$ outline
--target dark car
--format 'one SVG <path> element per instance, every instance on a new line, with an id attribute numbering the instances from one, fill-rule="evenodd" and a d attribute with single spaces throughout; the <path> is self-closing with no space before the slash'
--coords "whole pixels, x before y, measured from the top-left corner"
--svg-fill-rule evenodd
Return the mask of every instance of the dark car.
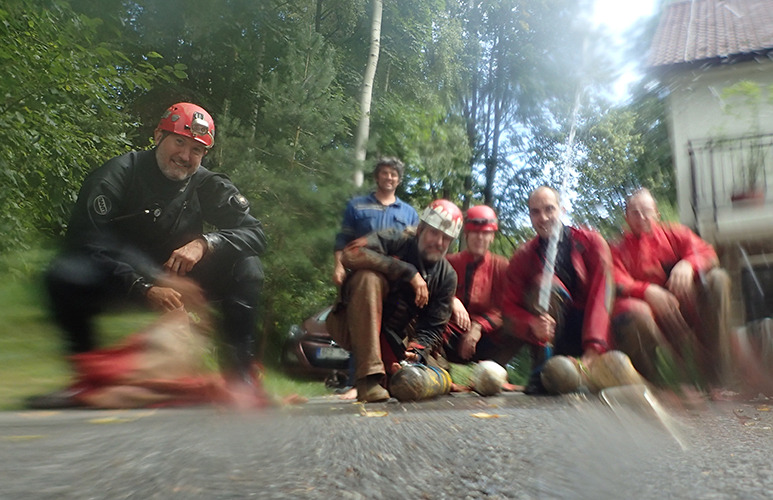
<path id="1" fill-rule="evenodd" d="M 325 383 L 330 387 L 344 387 L 347 382 L 348 363 L 350 354 L 336 343 L 327 332 L 325 321 L 333 306 L 329 306 L 303 321 L 300 325 L 292 325 L 289 330 L 283 346 L 281 358 L 282 364 L 286 369 L 294 374 L 325 379 Z"/>

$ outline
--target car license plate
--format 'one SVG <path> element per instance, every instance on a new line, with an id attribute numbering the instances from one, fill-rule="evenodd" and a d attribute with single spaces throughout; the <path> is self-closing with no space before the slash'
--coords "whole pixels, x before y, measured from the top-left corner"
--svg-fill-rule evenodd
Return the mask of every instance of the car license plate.
<path id="1" fill-rule="evenodd" d="M 330 347 L 321 347 L 317 349 L 317 356 L 319 359 L 334 360 L 343 360 L 348 359 L 349 353 L 343 349 Z"/>

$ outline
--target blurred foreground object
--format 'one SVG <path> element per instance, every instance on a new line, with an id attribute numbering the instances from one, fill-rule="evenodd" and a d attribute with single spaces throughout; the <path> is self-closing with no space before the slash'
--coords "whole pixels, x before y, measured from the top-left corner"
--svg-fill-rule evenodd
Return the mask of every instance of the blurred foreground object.
<path id="1" fill-rule="evenodd" d="M 587 369 L 575 358 L 560 355 L 552 357 L 546 362 L 541 375 L 542 382 L 546 390 L 552 394 L 563 394 L 578 391 L 584 387 L 594 393 L 612 387 L 643 384 L 645 380 L 634 367 L 629 357 L 621 351 L 613 350 L 600 355 Z"/>
<path id="2" fill-rule="evenodd" d="M 604 388 L 599 394 L 599 398 L 613 410 L 617 416 L 622 418 L 624 410 L 646 418 L 651 418 L 660 423 L 663 427 L 679 445 L 683 451 L 687 450 L 686 440 L 679 428 L 679 424 L 666 410 L 648 387 L 643 384 L 635 384 Z"/>
<path id="3" fill-rule="evenodd" d="M 748 323 L 745 327 L 736 328 L 731 334 L 731 351 L 738 388 L 742 394 L 753 397 L 761 393 L 767 395 L 773 395 L 773 319 L 767 318 Z"/>
<path id="4" fill-rule="evenodd" d="M 158 320 L 142 331 L 131 335 L 117 346 L 71 355 L 75 381 L 71 386 L 63 391 L 30 399 L 27 406 L 39 409 L 79 406 L 97 408 L 130 408 L 218 404 L 242 408 L 260 408 L 269 405 L 269 399 L 255 370 L 237 385 L 226 381 L 221 374 L 208 371 L 204 365 L 206 355 L 211 348 L 211 339 L 190 318 L 183 308 L 163 314 Z"/>
<path id="5" fill-rule="evenodd" d="M 479 394 L 483 396 L 490 396 L 498 394 L 502 392 L 503 386 L 507 381 L 507 373 L 506 369 L 496 362 L 489 360 L 483 360 L 478 363 L 473 370 L 472 379 L 472 388 Z"/>
<path id="6" fill-rule="evenodd" d="M 389 383 L 389 393 L 400 401 L 416 401 L 428 399 L 449 393 L 452 385 L 450 374 L 442 368 L 420 364 L 406 364 L 393 374 Z"/>

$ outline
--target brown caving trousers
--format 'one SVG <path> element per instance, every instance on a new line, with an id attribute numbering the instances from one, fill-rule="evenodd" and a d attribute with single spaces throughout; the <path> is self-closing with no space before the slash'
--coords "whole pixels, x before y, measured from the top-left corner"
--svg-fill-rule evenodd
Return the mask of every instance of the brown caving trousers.
<path id="1" fill-rule="evenodd" d="M 686 323 L 683 328 L 670 327 L 658 320 L 649 305 L 643 300 L 632 298 L 617 298 L 612 316 L 613 333 L 618 349 L 628 354 L 636 368 L 650 381 L 658 383 L 655 363 L 656 349 L 680 363 L 684 363 L 684 357 L 690 353 L 695 357 L 704 380 L 711 385 L 726 382 L 730 372 L 729 324 L 730 312 L 730 281 L 727 272 L 720 268 L 716 268 L 697 278 L 693 288 L 686 296 L 678 297 L 682 314 Z"/>
<path id="2" fill-rule="evenodd" d="M 629 356 L 634 367 L 647 380 L 658 385 L 663 382 L 657 370 L 656 359 L 658 350 L 672 359 L 676 359 L 676 355 L 673 351 L 671 344 L 667 341 L 657 324 L 650 306 L 643 300 L 632 298 L 618 298 L 615 303 L 612 318 L 612 331 L 616 348 Z"/>
<path id="3" fill-rule="evenodd" d="M 341 291 L 341 298 L 327 318 L 326 325 L 332 338 L 345 349 L 351 351 L 355 360 L 355 379 L 359 380 L 369 375 L 385 374 L 385 369 L 381 354 L 381 325 L 383 300 L 389 289 L 388 281 L 382 274 L 368 270 L 357 270 L 348 278 Z"/>

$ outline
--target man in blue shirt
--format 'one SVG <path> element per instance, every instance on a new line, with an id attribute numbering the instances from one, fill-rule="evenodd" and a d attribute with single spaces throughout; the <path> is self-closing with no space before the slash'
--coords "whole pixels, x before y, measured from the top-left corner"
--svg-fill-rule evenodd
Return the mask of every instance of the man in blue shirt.
<path id="1" fill-rule="evenodd" d="M 385 157 L 378 160 L 373 171 L 373 176 L 376 183 L 376 190 L 368 195 L 355 197 L 347 203 L 340 232 L 336 235 L 335 248 L 335 267 L 333 275 L 333 282 L 337 287 L 342 284 L 347 273 L 341 262 L 342 249 L 350 242 L 369 233 L 385 229 L 394 228 L 401 230 L 417 225 L 419 219 L 416 210 L 410 205 L 398 198 L 395 193 L 402 179 L 404 171 L 404 165 L 399 159 L 392 157 Z"/>
<path id="2" fill-rule="evenodd" d="M 380 230 L 395 228 L 401 231 L 409 227 L 418 225 L 419 219 L 417 212 L 412 206 L 398 198 L 395 194 L 404 174 L 404 164 L 396 157 L 382 157 L 375 164 L 373 174 L 377 189 L 368 195 L 354 197 L 347 203 L 340 232 L 336 235 L 335 246 L 335 265 L 332 280 L 335 285 L 341 287 L 346 277 L 346 270 L 341 261 L 342 252 L 345 246 L 355 239 Z M 353 387 L 342 394 L 341 399 L 355 399 L 356 391 Z M 355 364 L 353 358 L 350 362 L 349 379 L 353 378 Z"/>

